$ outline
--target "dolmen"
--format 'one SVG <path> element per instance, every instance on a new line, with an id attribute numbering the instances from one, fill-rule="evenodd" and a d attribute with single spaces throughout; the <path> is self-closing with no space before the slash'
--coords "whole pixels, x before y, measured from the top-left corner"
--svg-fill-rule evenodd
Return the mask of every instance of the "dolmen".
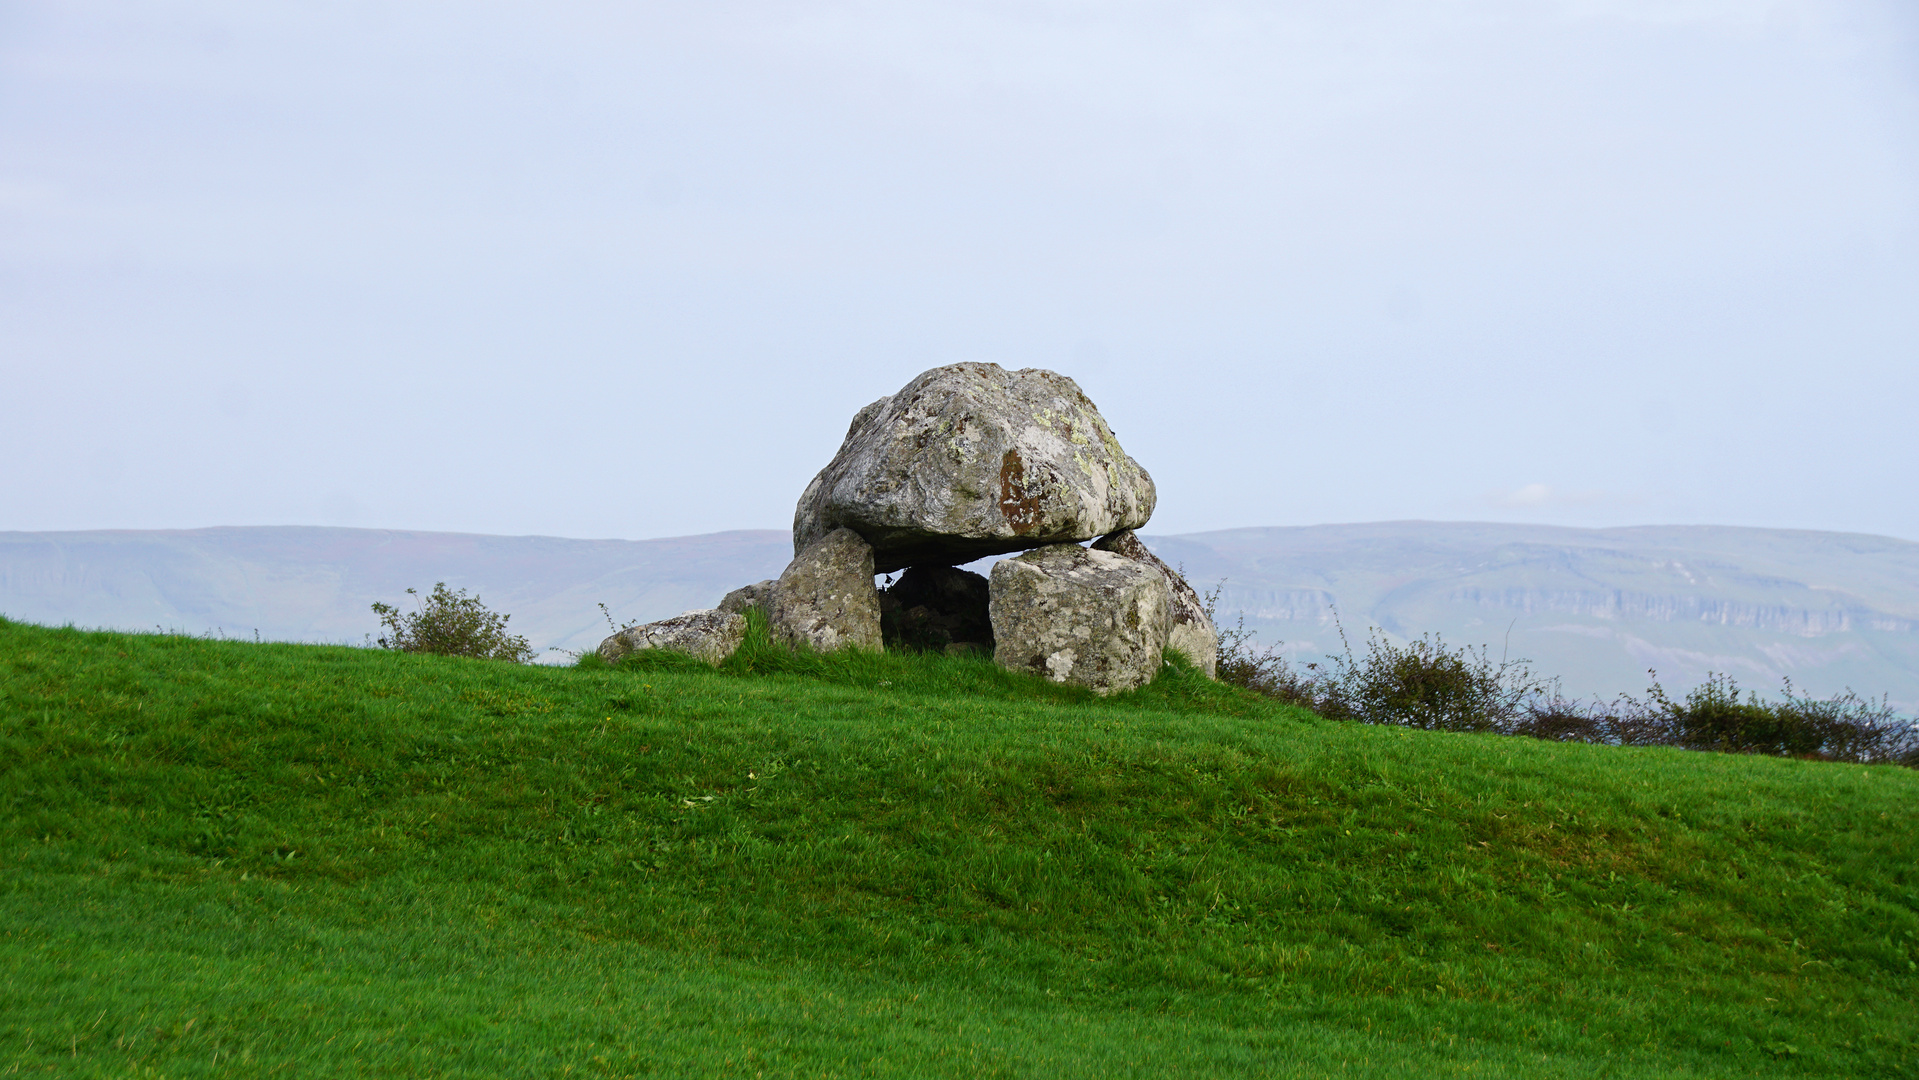
<path id="1" fill-rule="evenodd" d="M 1217 663 L 1217 634 L 1197 593 L 1137 538 L 1157 502 L 1153 479 L 1123 449 L 1096 407 L 1070 378 L 1042 369 L 1007 370 L 986 362 L 933 368 L 855 414 L 840 448 L 799 498 L 793 523 L 794 559 L 780 577 L 729 592 L 718 607 L 623 630 L 604 641 L 599 654 L 611 661 L 643 648 L 669 648 L 718 662 L 738 647 L 747 609 L 763 611 L 775 642 L 810 650 L 899 648 L 990 655 L 998 665 L 1108 694 L 1141 686 L 1157 675 L 1170 648 L 1213 677 Z M 963 563 L 1016 552 L 985 576 L 960 568 Z"/>

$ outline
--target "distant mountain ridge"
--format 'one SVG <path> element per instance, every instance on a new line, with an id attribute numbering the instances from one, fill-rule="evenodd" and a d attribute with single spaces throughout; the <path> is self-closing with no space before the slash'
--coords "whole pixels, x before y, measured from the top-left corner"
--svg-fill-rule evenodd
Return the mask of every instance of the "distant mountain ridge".
<path id="1" fill-rule="evenodd" d="M 1785 676 L 1803 690 L 1826 695 L 1848 686 L 1873 695 L 1885 693 L 1909 711 L 1919 704 L 1919 543 L 1866 535 L 1706 526 L 1593 529 L 1469 523 L 1393 522 L 1369 524 L 1233 530 L 1153 539 L 1155 549 L 1201 586 L 1222 581 L 1221 610 L 1241 613 L 1266 641 L 1285 640 L 1288 654 L 1311 660 L 1338 650 L 1334 608 L 1357 649 L 1369 623 L 1402 638 L 1435 631 L 1454 644 L 1485 644 L 1492 653 L 1528 657 L 1542 673 L 1561 676 L 1568 691 L 1586 695 L 1642 691 L 1653 667 L 1669 691 L 1698 683 L 1709 670 L 1728 673 L 1750 687 L 1774 691 Z"/>
<path id="2" fill-rule="evenodd" d="M 1151 546 L 1203 591 L 1218 586 L 1220 610 L 1304 662 L 1340 649 L 1334 612 L 1357 649 L 1370 625 L 1402 638 L 1426 632 L 1530 659 L 1576 694 L 1640 692 L 1654 667 L 1668 690 L 1681 690 L 1717 670 L 1766 691 L 1788 676 L 1803 690 L 1824 695 L 1848 686 L 1919 711 L 1919 544 L 1879 536 L 1705 526 L 1592 529 L 1474 523 L 1391 522 L 1364 524 L 1240 529 L 1147 538 Z M 403 602 L 405 587 L 427 590 L 436 581 L 471 589 L 538 647 L 589 648 L 608 632 L 599 603 L 624 624 L 711 605 L 734 586 L 778 575 L 792 553 L 785 530 L 751 530 L 641 541 L 516 537 L 316 527 L 236 527 L 193 530 L 0 533 L 0 613 L 28 622 L 361 643 L 375 628 L 372 601 Z"/>
<path id="3" fill-rule="evenodd" d="M 0 533 L 0 614 L 30 622 L 128 629 L 162 629 L 281 640 L 361 643 L 378 626 L 369 606 L 376 600 L 405 605 L 408 586 L 426 592 L 438 580 L 477 593 L 492 610 L 510 613 L 509 631 L 527 636 L 536 647 L 588 648 L 609 633 L 600 603 L 622 622 L 658 618 L 691 608 L 712 606 L 728 589 L 780 573 L 792 555 L 786 531 L 754 530 L 640 541 L 567 539 L 317 527 L 225 527 L 193 530 Z"/>

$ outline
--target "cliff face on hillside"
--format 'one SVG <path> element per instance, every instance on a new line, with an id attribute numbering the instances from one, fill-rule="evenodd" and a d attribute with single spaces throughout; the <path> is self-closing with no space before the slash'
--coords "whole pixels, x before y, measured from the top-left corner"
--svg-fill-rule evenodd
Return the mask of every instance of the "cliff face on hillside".
<path id="1" fill-rule="evenodd" d="M 1693 684 L 1712 671 L 1729 673 L 1750 687 L 1774 691 L 1789 676 L 1799 689 L 1825 695 L 1849 686 L 1874 695 L 1885 692 L 1908 709 L 1919 707 L 1919 544 L 1877 537 L 1778 530 L 1684 527 L 1587 530 L 1477 524 L 1408 522 L 1345 526 L 1243 530 L 1152 539 L 1169 562 L 1184 563 L 1196 585 L 1224 582 L 1219 607 L 1245 615 L 1248 626 L 1302 660 L 1318 659 L 1341 648 L 1333 612 L 1358 646 L 1370 625 L 1402 638 L 1435 631 L 1454 644 L 1485 644 L 1493 654 L 1530 657 L 1539 671 L 1562 677 L 1567 690 L 1584 695 L 1642 691 L 1652 667 L 1668 690 Z"/>
<path id="2" fill-rule="evenodd" d="M 1860 606 L 1807 607 L 1784 604 L 1756 604 L 1697 595 L 1655 594 L 1622 590 L 1551 590 L 1532 588 L 1489 589 L 1473 587 L 1451 590 L 1445 600 L 1466 606 L 1531 615 L 1551 613 L 1585 616 L 1599 619 L 1658 622 L 1693 622 L 1809 637 L 1863 630 L 1892 633 L 1919 632 L 1919 623 Z"/>

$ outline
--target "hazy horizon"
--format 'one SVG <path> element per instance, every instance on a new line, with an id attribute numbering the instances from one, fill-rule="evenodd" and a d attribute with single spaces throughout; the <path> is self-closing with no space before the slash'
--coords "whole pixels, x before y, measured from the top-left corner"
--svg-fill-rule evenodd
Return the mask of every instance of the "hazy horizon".
<path id="1" fill-rule="evenodd" d="M 1919 9 L 1886 0 L 1383 0 L 1379 4 L 1089 3 L 439 3 L 295 8 L 206 0 L 155 6 L 30 0 L 0 9 L 0 447 L 0 529 L 27 531 L 305 524 L 560 537 L 665 537 L 780 526 L 858 408 L 930 366 L 970 359 L 1051 368 L 1078 379 L 1159 487 L 1153 532 L 1402 520 L 1753 526 L 1919 538 L 1919 455 L 1911 449 L 1919 354 Z"/>
<path id="2" fill-rule="evenodd" d="M 1218 528 L 1176 533 L 1151 523 L 1139 530 L 1143 535 L 1191 537 L 1233 532 L 1284 529 L 1341 529 L 1371 526 L 1534 526 L 1584 532 L 1617 532 L 1637 530 L 1698 529 L 1748 530 L 1758 532 L 1794 532 L 1835 536 L 1855 536 L 1919 544 L 1912 538 L 1860 531 L 1780 528 L 1707 522 L 1635 522 L 1597 526 L 1566 525 L 1550 522 L 1516 522 L 1493 519 L 1438 519 L 1402 518 L 1356 521 L 1226 525 Z M 634 542 L 681 540 L 740 533 L 777 532 L 790 533 L 790 525 L 744 525 L 696 533 L 681 533 L 646 536 L 582 536 L 536 532 L 514 533 L 487 533 L 449 529 L 416 529 L 379 525 L 325 525 L 312 522 L 285 521 L 244 524 L 187 525 L 149 529 L 113 526 L 82 529 L 50 529 L 42 530 L 0 529 L 0 534 L 48 534 L 114 532 L 195 532 L 225 529 L 288 528 L 334 528 L 512 539 L 543 539 Z M 978 561 L 986 564 L 1019 553 L 1015 552 Z"/>
<path id="3" fill-rule="evenodd" d="M 1322 659 L 1340 648 L 1342 616 L 1351 642 L 1375 626 L 1402 641 L 1432 631 L 1451 643 L 1508 647 L 1579 696 L 1634 691 L 1649 666 L 1676 693 L 1717 671 L 1764 688 L 1785 677 L 1818 696 L 1851 687 L 1889 696 L 1904 711 L 1919 709 L 1919 544 L 1875 536 L 1704 526 L 1598 530 L 1524 524 L 1372 523 L 1359 525 L 1251 528 L 1178 535 L 1148 533 L 1151 547 L 1217 600 L 1223 624 L 1250 629 L 1298 663 Z M 610 631 L 603 609 L 626 625 L 713 605 L 732 588 L 779 574 L 792 556 L 790 534 L 778 528 L 642 540 L 523 537 L 306 526 L 240 527 L 185 531 L 0 532 L 0 615 L 37 623 L 358 644 L 377 628 L 369 604 L 407 602 L 403 591 L 440 581 L 473 591 L 541 648 L 591 648 Z"/>

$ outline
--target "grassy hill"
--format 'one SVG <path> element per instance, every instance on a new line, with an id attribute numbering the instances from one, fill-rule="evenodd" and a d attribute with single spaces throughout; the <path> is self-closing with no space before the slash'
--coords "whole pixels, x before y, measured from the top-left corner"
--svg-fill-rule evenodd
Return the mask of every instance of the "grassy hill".
<path id="1" fill-rule="evenodd" d="M 80 632 L 0 622 L 0 1071 L 23 1075 L 1148 1076 L 1919 1076 L 1919 773 L 1907 770 L 1336 725 L 1170 669 L 1145 690 L 1103 701 L 958 657 L 781 657 L 757 638 L 720 672 L 686 664 L 539 668 L 351 649 Z"/>

